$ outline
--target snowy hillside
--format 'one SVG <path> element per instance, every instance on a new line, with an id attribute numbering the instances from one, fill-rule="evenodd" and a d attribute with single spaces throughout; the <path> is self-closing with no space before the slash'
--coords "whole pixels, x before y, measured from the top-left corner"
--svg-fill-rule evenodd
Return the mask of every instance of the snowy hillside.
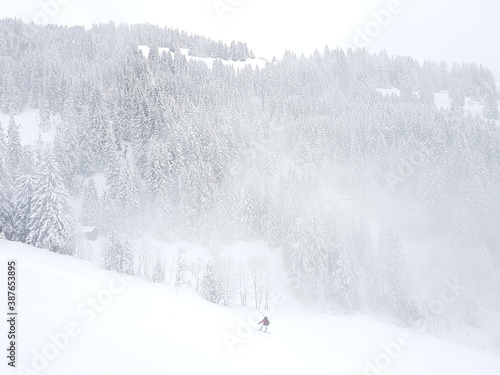
<path id="1" fill-rule="evenodd" d="M 130 25 L 100 24 L 89 29 L 44 26 L 0 19 L 0 31 L 9 43 L 0 43 L 0 176 L 0 262 L 18 260 L 18 363 L 30 374 L 248 374 L 491 375 L 500 373 L 500 140 L 498 90 L 490 70 L 478 64 L 448 64 L 358 50 L 325 49 L 305 57 L 289 52 L 270 63 L 256 57 L 244 42 L 226 44 L 182 31 L 146 24 Z M 264 314 L 272 321 L 269 334 L 255 331 Z M 0 266 L 0 278 L 5 278 L 5 266 Z"/>
<path id="2" fill-rule="evenodd" d="M 293 307 L 286 289 L 276 300 L 269 313 L 271 323 L 268 335 L 255 331 L 256 321 L 263 313 L 251 308 L 218 306 L 205 301 L 194 292 L 182 289 L 178 291 L 171 285 L 151 283 L 137 278 L 108 272 L 81 260 L 2 240 L 0 244 L 0 263 L 5 264 L 10 258 L 18 261 L 19 337 L 19 370 L 26 374 L 70 375 L 75 374 L 148 374 L 215 374 L 219 375 L 268 374 L 378 374 L 372 366 L 387 367 L 385 373 L 411 375 L 468 375 L 472 373 L 487 375 L 500 374 L 500 357 L 424 336 L 362 316 L 334 316 L 302 312 Z M 55 353 L 51 352 L 54 337 L 59 346 Z M 74 335 L 67 340 L 64 329 Z M 395 357 L 384 363 L 388 357 L 385 351 Z M 7 328 L 2 318 L 2 332 Z M 13 370 L 5 374 L 19 374 Z"/>

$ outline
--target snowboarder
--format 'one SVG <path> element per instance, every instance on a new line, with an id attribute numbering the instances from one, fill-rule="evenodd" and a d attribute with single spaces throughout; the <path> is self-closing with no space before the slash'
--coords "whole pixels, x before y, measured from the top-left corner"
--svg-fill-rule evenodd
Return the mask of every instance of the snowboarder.
<path id="1" fill-rule="evenodd" d="M 258 324 L 260 325 L 261 323 L 262 325 L 259 330 L 262 331 L 262 328 L 264 328 L 264 332 L 268 333 L 267 332 L 268 325 L 270 324 L 270 323 L 267 317 L 266 315 Z"/>

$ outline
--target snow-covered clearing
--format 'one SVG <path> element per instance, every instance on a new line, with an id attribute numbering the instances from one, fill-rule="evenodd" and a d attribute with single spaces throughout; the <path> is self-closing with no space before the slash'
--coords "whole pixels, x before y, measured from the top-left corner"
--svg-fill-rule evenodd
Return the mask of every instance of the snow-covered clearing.
<path id="1" fill-rule="evenodd" d="M 33 144 L 41 137 L 42 142 L 51 142 L 54 137 L 57 123 L 61 120 L 59 115 L 50 115 L 51 127 L 47 132 L 40 132 L 39 126 L 40 122 L 39 109 L 27 109 L 18 115 L 14 115 L 14 118 L 19 128 L 22 145 Z M 6 133 L 9 122 L 9 116 L 0 112 L 0 121 Z"/>
<path id="2" fill-rule="evenodd" d="M 446 109 L 447 110 L 451 108 L 451 101 L 449 97 L 449 92 L 447 91 L 441 91 L 439 92 L 434 94 L 435 103 L 438 108 Z"/>
<path id="3" fill-rule="evenodd" d="M 210 69 L 211 69 L 215 60 L 219 60 L 225 65 L 234 67 L 237 72 L 238 69 L 242 69 L 249 65 L 253 68 L 259 67 L 260 68 L 264 68 L 266 64 L 266 60 L 257 58 L 253 59 L 247 59 L 244 61 L 236 61 L 220 59 L 198 57 L 189 55 L 189 49 L 180 49 L 180 53 L 188 59 L 188 61 L 200 61 L 205 62 Z M 141 45 L 137 47 L 143 54 L 146 58 L 149 56 L 150 46 Z M 169 48 L 165 48 L 159 47 L 158 49 L 160 55 L 169 51 L 173 58 L 175 53 L 170 51 Z"/>

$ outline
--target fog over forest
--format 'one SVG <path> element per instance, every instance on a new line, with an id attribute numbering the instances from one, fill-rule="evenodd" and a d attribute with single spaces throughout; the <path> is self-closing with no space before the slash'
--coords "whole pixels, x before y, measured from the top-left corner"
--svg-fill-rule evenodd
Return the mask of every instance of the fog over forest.
<path id="1" fill-rule="evenodd" d="M 324 48 L 307 57 L 288 52 L 281 58 L 241 68 L 235 64 L 258 60 L 246 42 L 224 43 L 174 29 L 145 24 L 128 25 L 100 24 L 91 28 L 28 24 L 12 18 L 0 20 L 0 175 L 0 231 L 8 239 L 93 261 L 110 270 L 144 276 L 158 282 L 167 278 L 162 257 L 141 247 L 141 239 L 202 244 L 210 250 L 210 262 L 199 264 L 192 287 L 210 301 L 224 305 L 231 303 L 265 305 L 268 298 L 265 258 L 239 267 L 218 256 L 222 248 L 232 243 L 263 241 L 275 252 L 281 251 L 293 294 L 305 306 L 332 314 L 365 314 L 384 318 L 408 328 L 424 317 L 433 324 L 433 334 L 464 324 L 480 329 L 484 315 L 500 313 L 500 160 L 499 95 L 491 70 L 479 64 L 448 64 L 380 53 Z M 450 282 L 459 290 L 462 298 L 443 315 L 432 315 L 432 302 Z M 26 113 L 36 113 L 38 139 L 34 142 L 21 142 Z M 240 272 L 248 272 L 262 284 L 249 299 L 238 284 Z M 186 265 L 179 250 L 176 282 L 180 282 Z M 95 226 L 100 240 L 93 242 L 82 234 Z M 482 107 L 478 114 L 467 111 L 472 102 Z"/>

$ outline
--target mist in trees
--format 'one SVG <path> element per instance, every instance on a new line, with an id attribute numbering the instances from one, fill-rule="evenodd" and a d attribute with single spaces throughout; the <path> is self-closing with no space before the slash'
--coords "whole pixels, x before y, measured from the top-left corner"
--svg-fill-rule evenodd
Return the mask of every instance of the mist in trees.
<path id="1" fill-rule="evenodd" d="M 288 53 L 261 69 L 248 67 L 239 70 L 215 60 L 211 70 L 201 61 L 189 61 L 179 50 L 188 49 L 191 56 L 220 58 L 229 61 L 255 57 L 245 43 L 235 42 L 229 45 L 174 30 L 148 25 L 96 25 L 88 31 L 80 27 L 37 26 L 10 19 L 0 21 L 0 28 L 11 43 L 0 45 L 0 111 L 11 116 L 7 128 L 0 126 L 0 228 L 7 238 L 71 255 L 78 226 L 99 226 L 103 236 L 103 264 L 110 270 L 144 276 L 157 282 L 169 279 L 169 270 L 160 255 L 136 247 L 133 242 L 148 233 L 160 241 L 200 242 L 214 250 L 237 241 L 265 240 L 271 248 L 281 251 L 294 293 L 301 302 L 339 312 L 369 310 L 386 313 L 409 325 L 423 313 L 420 306 L 446 277 L 458 277 L 469 286 L 471 297 L 462 309 L 470 324 L 479 324 L 480 307 L 499 308 L 497 276 L 500 265 L 500 233 L 496 225 L 500 219 L 500 132 L 498 126 L 498 93 L 490 70 L 475 64 L 420 63 L 408 57 L 390 57 L 384 52 L 372 55 L 363 50 L 333 50 L 327 48 L 308 57 Z M 265 309 L 270 291 L 266 264 L 255 260 L 241 267 L 232 267 L 215 255 L 205 264 L 188 263 L 180 252 L 171 281 L 177 286 L 190 285 L 212 302 L 227 304 L 232 301 Z M 39 109 L 41 133 L 54 127 L 54 143 L 22 146 L 15 116 L 25 109 Z M 466 97 L 484 102 L 484 119 L 463 112 Z M 434 92 L 449 91 L 451 110 L 438 109 L 434 103 Z M 383 96 L 375 89 L 397 87 L 402 95 Z M 139 44 L 152 47 L 147 59 L 138 49 Z"/>

